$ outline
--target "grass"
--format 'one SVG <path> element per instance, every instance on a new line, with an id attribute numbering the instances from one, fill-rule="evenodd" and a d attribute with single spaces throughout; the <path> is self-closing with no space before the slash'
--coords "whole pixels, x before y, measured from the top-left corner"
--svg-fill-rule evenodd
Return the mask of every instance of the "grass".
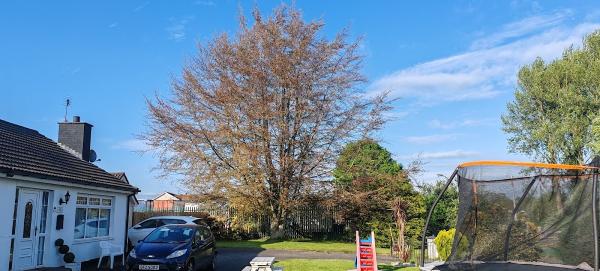
<path id="1" fill-rule="evenodd" d="M 354 269 L 354 262 L 347 260 L 326 260 L 304 259 L 292 259 L 288 260 L 284 260 L 276 262 L 275 266 L 279 267 L 283 267 L 285 271 L 312 271 L 316 270 L 323 271 L 342 271 Z M 397 270 L 406 271 L 417 271 L 420 270 L 416 267 L 412 267 L 396 268 L 384 265 L 379 265 L 379 271 L 393 271 Z"/>
<path id="2" fill-rule="evenodd" d="M 265 249 L 290 250 L 324 252 L 356 253 L 356 246 L 354 243 L 350 243 L 334 241 L 276 241 L 264 239 L 254 239 L 256 240 L 236 241 L 217 241 L 217 247 L 224 248 L 260 248 Z M 389 255 L 389 249 L 385 248 L 377 248 L 377 253 L 380 255 Z"/>
<path id="3" fill-rule="evenodd" d="M 255 239 L 257 240 L 237 241 L 217 241 L 217 247 L 222 248 L 259 248 L 266 249 L 289 250 L 304 251 L 327 252 L 354 253 L 356 248 L 354 243 L 339 242 L 333 241 L 276 241 L 264 239 Z M 276 262 L 275 266 L 283 267 L 285 271 L 312 271 L 316 270 L 323 271 L 342 271 L 354 269 L 354 261 L 350 260 L 320 259 L 290 259 Z M 386 265 L 378 265 L 380 271 L 394 271 L 398 270 L 405 271 L 418 271 L 418 267 L 411 267 L 397 268 Z M 378 248 L 376 252 L 380 255 L 389 255 L 389 249 L 385 248 Z"/>
<path id="4" fill-rule="evenodd" d="M 346 260 L 326 260 L 304 259 L 291 259 L 289 260 L 284 260 L 276 262 L 275 266 L 279 267 L 283 267 L 285 271 L 312 271 L 316 270 L 323 271 L 342 271 L 349 270 L 354 268 L 354 262 Z"/>

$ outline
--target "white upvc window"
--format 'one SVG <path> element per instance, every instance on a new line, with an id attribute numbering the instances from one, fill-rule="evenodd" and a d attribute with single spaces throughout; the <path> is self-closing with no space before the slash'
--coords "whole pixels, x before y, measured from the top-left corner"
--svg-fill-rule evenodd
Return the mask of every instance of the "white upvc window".
<path id="1" fill-rule="evenodd" d="M 75 218 L 74 239 L 86 239 L 104 237 L 110 236 L 111 220 L 114 199 L 111 197 L 94 195 L 78 194 L 76 202 L 76 211 Z"/>

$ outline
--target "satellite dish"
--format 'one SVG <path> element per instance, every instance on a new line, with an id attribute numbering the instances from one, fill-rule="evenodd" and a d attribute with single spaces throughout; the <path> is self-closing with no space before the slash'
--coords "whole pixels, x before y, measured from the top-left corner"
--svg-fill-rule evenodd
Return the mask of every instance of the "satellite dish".
<path id="1" fill-rule="evenodd" d="M 93 162 L 92 163 L 96 161 L 97 159 L 97 155 L 95 151 L 94 150 L 90 150 L 89 157 L 89 162 Z"/>

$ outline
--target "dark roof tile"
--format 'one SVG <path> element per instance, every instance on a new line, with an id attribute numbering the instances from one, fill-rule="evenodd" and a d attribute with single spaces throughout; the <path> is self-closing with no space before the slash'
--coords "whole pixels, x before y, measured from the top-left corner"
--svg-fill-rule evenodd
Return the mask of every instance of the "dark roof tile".
<path id="1" fill-rule="evenodd" d="M 58 144 L 34 130 L 4 121 L 0 119 L 0 172 L 11 173 L 21 175 L 28 175 L 41 178 L 54 179 L 66 182 L 131 191 L 138 191 L 137 188 L 123 181 L 116 176 L 107 172 L 93 164 L 77 157 L 62 148 Z"/>

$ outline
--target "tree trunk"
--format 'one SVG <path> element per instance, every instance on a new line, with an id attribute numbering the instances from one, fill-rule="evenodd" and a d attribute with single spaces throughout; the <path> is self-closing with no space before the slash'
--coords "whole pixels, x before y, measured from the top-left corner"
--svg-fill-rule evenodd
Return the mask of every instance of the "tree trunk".
<path id="1" fill-rule="evenodd" d="M 562 201 L 561 189 L 560 184 L 560 180 L 555 177 L 553 177 L 552 182 L 552 191 L 554 198 L 553 200 L 555 201 L 557 210 L 562 213 L 563 209 L 564 209 Z"/>
<path id="2" fill-rule="evenodd" d="M 275 214 L 271 217 L 270 229 L 271 233 L 270 235 L 270 239 L 282 239 L 285 237 L 284 228 L 284 223 L 285 221 L 282 216 Z"/>

